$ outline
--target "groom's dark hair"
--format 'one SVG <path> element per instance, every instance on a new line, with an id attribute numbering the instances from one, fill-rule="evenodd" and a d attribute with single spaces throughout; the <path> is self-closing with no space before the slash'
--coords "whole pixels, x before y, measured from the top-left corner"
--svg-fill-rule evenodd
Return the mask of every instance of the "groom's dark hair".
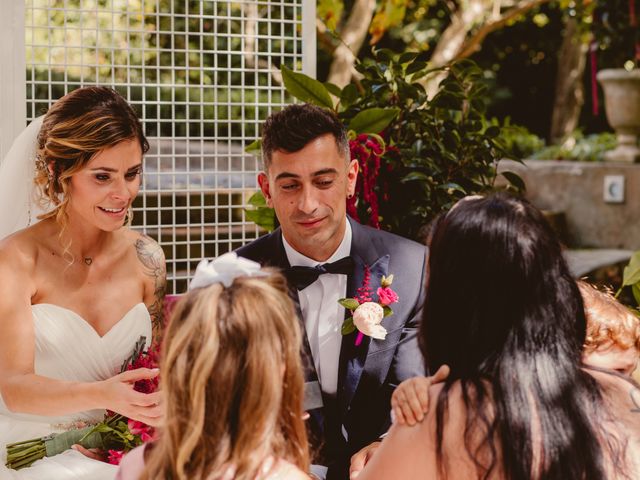
<path id="1" fill-rule="evenodd" d="M 329 110 L 309 104 L 296 104 L 288 106 L 282 110 L 271 115 L 264 124 L 262 136 L 262 157 L 265 171 L 270 167 L 273 152 L 280 150 L 289 153 L 297 152 L 303 148 L 311 141 L 325 134 L 331 134 L 334 138 L 339 152 L 345 156 L 347 162 L 350 158 L 348 141 L 346 129 L 336 114 Z"/>

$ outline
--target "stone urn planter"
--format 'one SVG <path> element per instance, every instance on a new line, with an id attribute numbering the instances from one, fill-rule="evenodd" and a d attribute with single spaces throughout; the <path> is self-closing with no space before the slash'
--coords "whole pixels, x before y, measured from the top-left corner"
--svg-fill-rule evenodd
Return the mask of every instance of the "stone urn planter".
<path id="1" fill-rule="evenodd" d="M 618 144 L 615 149 L 605 154 L 605 161 L 624 162 L 631 163 L 640 161 L 640 149 L 638 145 L 638 135 L 640 135 L 640 68 L 629 71 L 622 69 L 604 69 L 597 74 L 597 79 L 603 88 L 605 97 L 605 105 L 607 120 L 616 133 Z"/>

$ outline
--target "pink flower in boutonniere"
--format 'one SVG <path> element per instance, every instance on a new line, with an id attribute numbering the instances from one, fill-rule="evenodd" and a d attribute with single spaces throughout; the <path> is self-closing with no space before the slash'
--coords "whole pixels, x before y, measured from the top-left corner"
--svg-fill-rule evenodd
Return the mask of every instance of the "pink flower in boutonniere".
<path id="1" fill-rule="evenodd" d="M 342 334 L 347 335 L 358 329 L 358 334 L 355 343 L 356 347 L 362 342 L 364 335 L 377 339 L 382 340 L 386 338 L 387 331 L 381 324 L 382 320 L 393 313 L 389 305 L 398 301 L 399 297 L 390 287 L 393 280 L 393 274 L 387 277 L 383 276 L 381 280 L 381 286 L 377 290 L 378 302 L 373 302 L 370 284 L 370 271 L 368 267 L 365 267 L 365 271 L 363 284 L 357 291 L 357 296 L 354 298 L 346 298 L 338 300 L 341 305 L 352 312 L 352 316 L 346 319 L 342 326 Z"/>
<path id="2" fill-rule="evenodd" d="M 399 298 L 396 292 L 389 287 L 381 287 L 377 289 L 377 294 L 379 299 L 379 303 L 385 306 L 398 302 Z"/>

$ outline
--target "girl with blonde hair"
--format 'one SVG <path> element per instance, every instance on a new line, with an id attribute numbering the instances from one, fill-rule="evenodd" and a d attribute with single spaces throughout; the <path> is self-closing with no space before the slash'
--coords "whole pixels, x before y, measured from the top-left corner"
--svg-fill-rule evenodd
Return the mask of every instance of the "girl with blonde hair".
<path id="1" fill-rule="evenodd" d="M 156 442 L 132 451 L 122 462 L 118 479 L 204 479 L 227 480 L 304 479 L 309 467 L 306 432 L 303 420 L 303 377 L 300 355 L 301 335 L 293 304 L 288 295 L 285 278 L 274 271 L 261 270 L 259 264 L 229 253 L 210 263 L 201 263 L 192 282 L 192 289 L 177 305 L 168 326 L 160 367 L 163 398 L 164 422 Z"/>
<path id="2" fill-rule="evenodd" d="M 42 120 L 34 121 L 17 140 L 0 167 L 0 235 L 5 236 L 0 242 L 0 450 L 0 479 L 114 479 L 117 468 L 89 457 L 99 456 L 81 448 L 36 461 L 31 467 L 18 470 L 5 469 L 5 445 L 71 428 L 79 422 L 92 423 L 102 420 L 106 409 L 152 425 L 159 421 L 159 393 L 146 394 L 133 391 L 134 381 L 158 375 L 154 370 L 140 369 L 119 374 L 123 361 L 129 357 L 141 336 L 151 342 L 152 325 L 159 329 L 165 284 L 164 254 L 155 241 L 127 228 L 127 217 L 140 186 L 143 155 L 149 147 L 135 112 L 116 91 L 103 87 L 78 88 L 55 102 Z M 36 223 L 36 203 L 30 202 L 35 184 L 44 212 Z"/>

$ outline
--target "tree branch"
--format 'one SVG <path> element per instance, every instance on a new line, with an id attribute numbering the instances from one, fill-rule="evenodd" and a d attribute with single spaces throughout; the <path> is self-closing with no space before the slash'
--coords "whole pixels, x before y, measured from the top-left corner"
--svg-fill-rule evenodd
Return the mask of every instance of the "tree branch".
<path id="1" fill-rule="evenodd" d="M 341 33 L 342 43 L 335 49 L 328 77 L 328 81 L 342 87 L 348 84 L 353 74 L 356 57 L 362 46 L 367 34 L 371 19 L 375 11 L 376 4 L 376 0 L 355 0 L 354 4 L 348 19 Z"/>
<path id="2" fill-rule="evenodd" d="M 464 44 L 460 52 L 455 58 L 460 59 L 467 58 L 477 51 L 487 35 L 505 26 L 510 21 L 525 13 L 533 8 L 548 2 L 550 0 L 525 0 L 517 4 L 513 7 L 502 14 L 495 20 L 485 24 Z"/>

